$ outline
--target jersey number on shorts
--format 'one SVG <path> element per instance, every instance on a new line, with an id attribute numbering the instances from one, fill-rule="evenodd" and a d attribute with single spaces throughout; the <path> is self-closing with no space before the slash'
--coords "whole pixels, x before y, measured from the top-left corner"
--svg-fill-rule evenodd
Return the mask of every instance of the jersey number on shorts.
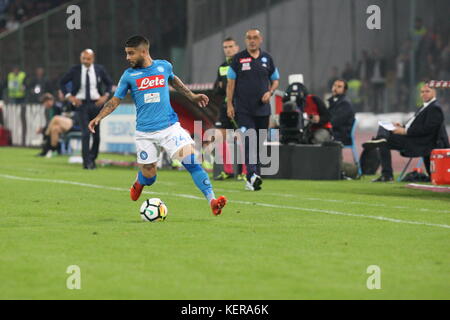
<path id="1" fill-rule="evenodd" d="M 176 136 L 172 138 L 176 141 L 175 142 L 176 146 L 178 147 L 181 143 L 182 142 L 187 140 L 186 138 L 180 135 L 181 136 L 176 137 Z"/>

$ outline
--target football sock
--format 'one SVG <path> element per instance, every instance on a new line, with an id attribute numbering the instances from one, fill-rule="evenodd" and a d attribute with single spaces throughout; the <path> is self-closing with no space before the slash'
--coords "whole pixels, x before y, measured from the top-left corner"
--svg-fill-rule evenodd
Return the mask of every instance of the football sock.
<path id="1" fill-rule="evenodd" d="M 209 202 L 215 198 L 211 183 L 207 173 L 205 171 L 200 164 L 196 163 L 195 155 L 193 154 L 183 159 L 182 164 L 191 175 L 194 182 L 198 188 L 204 195 Z"/>
<path id="2" fill-rule="evenodd" d="M 143 175 L 141 171 L 139 171 L 138 176 L 138 181 L 141 185 L 146 186 L 150 186 L 154 184 L 156 182 L 157 176 L 155 176 L 151 178 L 147 178 Z"/>
<path id="3" fill-rule="evenodd" d="M 233 174 L 233 166 L 230 157 L 230 152 L 229 148 L 228 143 L 224 142 L 222 142 L 218 149 L 219 157 L 222 161 L 224 169 L 224 172 L 228 174 Z"/>

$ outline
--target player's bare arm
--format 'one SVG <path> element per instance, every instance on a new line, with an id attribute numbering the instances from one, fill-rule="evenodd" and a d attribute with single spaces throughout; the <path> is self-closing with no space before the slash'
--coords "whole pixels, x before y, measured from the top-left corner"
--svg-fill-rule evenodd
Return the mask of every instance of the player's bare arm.
<path id="1" fill-rule="evenodd" d="M 95 134 L 95 127 L 99 124 L 101 120 L 110 114 L 120 105 L 121 101 L 122 100 L 116 97 L 114 97 L 108 101 L 104 106 L 96 118 L 95 118 L 90 122 L 88 127 L 91 132 Z"/>
<path id="2" fill-rule="evenodd" d="M 279 80 L 275 80 L 271 82 L 271 86 L 268 92 L 265 93 L 262 99 L 262 102 L 265 103 L 269 103 L 271 97 L 278 88 L 279 86 Z"/>
<path id="3" fill-rule="evenodd" d="M 203 108 L 207 106 L 209 102 L 209 99 L 206 95 L 202 94 L 194 94 L 191 90 L 187 88 L 183 82 L 182 83 L 181 79 L 176 76 L 174 76 L 174 78 L 169 81 L 170 84 L 174 89 L 187 98 L 198 105 L 198 106 Z"/>
<path id="4" fill-rule="evenodd" d="M 232 119 L 235 117 L 235 113 L 233 103 L 233 99 L 235 88 L 236 81 L 232 79 L 228 79 L 227 84 L 227 114 L 230 119 Z"/>
<path id="5" fill-rule="evenodd" d="M 95 104 L 97 107 L 101 107 L 102 106 L 107 102 L 109 97 L 109 93 L 106 93 L 106 94 L 100 97 Z"/>

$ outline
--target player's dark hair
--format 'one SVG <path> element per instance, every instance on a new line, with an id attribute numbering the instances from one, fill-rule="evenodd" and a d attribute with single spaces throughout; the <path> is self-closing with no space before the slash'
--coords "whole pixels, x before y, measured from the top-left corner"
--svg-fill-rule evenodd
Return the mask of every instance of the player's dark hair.
<path id="1" fill-rule="evenodd" d="M 223 43 L 226 42 L 232 41 L 236 43 L 236 40 L 235 39 L 231 37 L 228 37 L 224 39 L 223 42 Z"/>
<path id="2" fill-rule="evenodd" d="M 144 37 L 139 35 L 136 35 L 131 37 L 126 41 L 125 46 L 126 47 L 131 48 L 135 48 L 142 45 L 148 48 L 150 47 L 150 43 L 148 39 Z"/>

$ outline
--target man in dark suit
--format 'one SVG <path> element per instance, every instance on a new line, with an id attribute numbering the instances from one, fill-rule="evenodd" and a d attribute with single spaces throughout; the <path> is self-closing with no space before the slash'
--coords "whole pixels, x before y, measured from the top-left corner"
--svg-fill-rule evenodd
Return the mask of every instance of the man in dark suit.
<path id="1" fill-rule="evenodd" d="M 88 128 L 89 122 L 97 116 L 105 102 L 107 101 L 111 93 L 112 85 L 112 80 L 102 65 L 94 64 L 95 54 L 91 49 L 86 49 L 81 54 L 80 58 L 81 64 L 72 67 L 63 77 L 60 82 L 60 89 L 66 97 L 78 110 L 80 126 L 82 133 L 82 149 L 83 165 L 84 169 L 96 169 L 95 161 L 98 155 L 100 140 L 100 134 L 98 128 L 93 136 L 93 143 L 90 149 L 90 132 Z M 70 81 L 73 87 L 69 93 L 66 86 Z"/>
<path id="2" fill-rule="evenodd" d="M 398 150 L 415 157 L 424 157 L 427 172 L 430 173 L 430 155 L 432 150 L 439 146 L 438 141 L 447 139 L 446 143 L 448 144 L 448 138 L 444 138 L 442 134 L 446 135 L 445 128 L 442 133 L 442 129 L 444 122 L 444 115 L 442 110 L 436 99 L 436 90 L 425 84 L 421 89 L 421 94 L 424 104 L 406 124 L 402 125 L 398 123 L 394 124 L 394 128 L 391 132 L 381 127 L 376 138 L 363 144 L 364 149 L 379 148 L 380 152 L 382 169 L 382 176 L 372 182 L 389 182 L 393 181 L 393 173 L 390 150 Z"/>
<path id="3" fill-rule="evenodd" d="M 328 99 L 329 105 L 329 112 L 331 116 L 332 131 L 334 139 L 341 142 L 345 145 L 351 145 L 352 143 L 351 133 L 354 121 L 355 121 L 355 113 L 350 102 L 346 98 L 346 93 L 348 89 L 348 83 L 344 80 L 336 80 L 333 85 L 332 90 L 332 97 Z"/>

